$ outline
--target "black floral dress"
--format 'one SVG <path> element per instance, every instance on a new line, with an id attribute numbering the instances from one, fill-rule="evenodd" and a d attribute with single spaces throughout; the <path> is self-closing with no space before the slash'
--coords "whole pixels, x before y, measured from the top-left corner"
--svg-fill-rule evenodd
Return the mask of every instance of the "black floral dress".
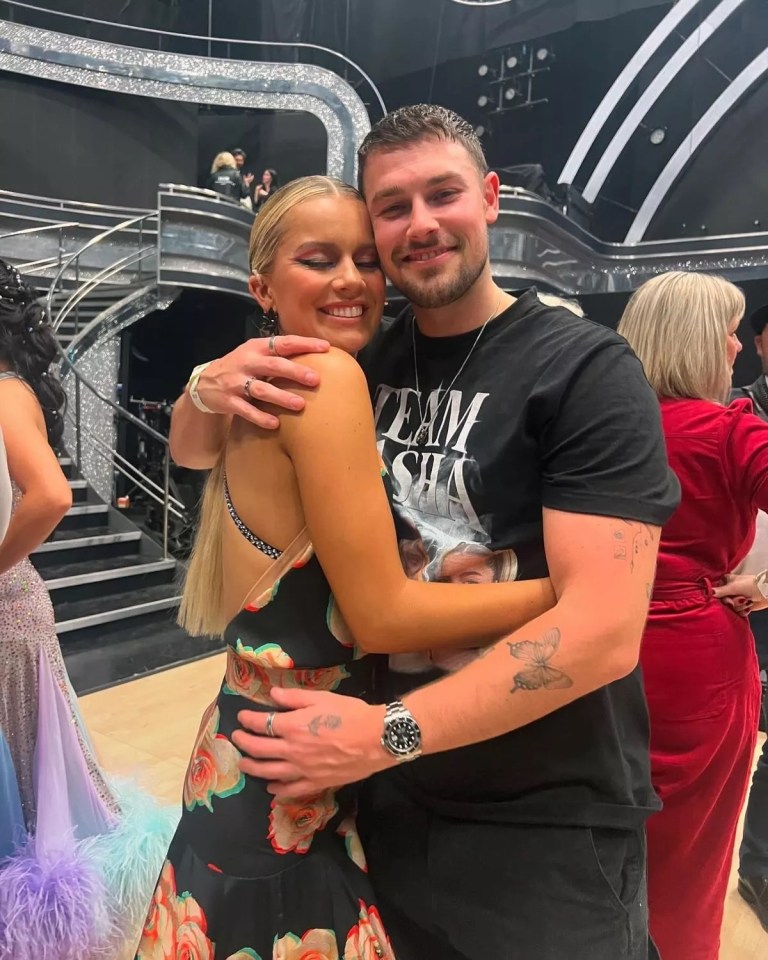
<path id="1" fill-rule="evenodd" d="M 375 907 L 355 822 L 355 787 L 296 800 L 277 800 L 266 791 L 266 782 L 244 775 L 237 766 L 241 756 L 230 739 L 241 709 L 275 710 L 268 691 L 275 686 L 328 690 L 363 698 L 371 697 L 374 657 L 360 655 L 337 607 L 305 531 L 272 565 L 257 599 L 232 620 L 224 634 L 228 643 L 226 674 L 217 697 L 204 714 L 186 776 L 181 820 L 159 878 L 135 958 L 141 960 L 395 960 Z M 240 524 L 227 495 L 229 509 L 244 535 L 265 552 L 277 553 Z"/>

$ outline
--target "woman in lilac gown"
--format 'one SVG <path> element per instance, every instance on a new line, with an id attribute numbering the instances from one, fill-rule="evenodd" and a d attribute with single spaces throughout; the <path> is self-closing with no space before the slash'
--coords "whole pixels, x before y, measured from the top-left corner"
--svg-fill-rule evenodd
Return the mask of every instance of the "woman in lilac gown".
<path id="1" fill-rule="evenodd" d="M 68 678 L 56 634 L 53 607 L 44 583 L 28 558 L 32 550 L 47 538 L 71 505 L 71 492 L 54 453 L 63 433 L 64 391 L 50 368 L 57 355 L 56 342 L 37 298 L 15 269 L 0 260 L 0 426 L 5 444 L 12 496 L 12 515 L 0 548 L 0 960 L 116 960 L 130 945 L 172 829 L 172 816 L 126 786 L 118 797 L 100 770 Z"/>

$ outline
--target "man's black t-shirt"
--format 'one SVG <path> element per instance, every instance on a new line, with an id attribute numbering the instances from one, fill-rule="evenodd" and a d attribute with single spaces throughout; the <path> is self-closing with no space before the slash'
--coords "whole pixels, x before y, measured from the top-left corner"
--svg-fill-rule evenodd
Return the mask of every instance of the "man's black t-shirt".
<path id="1" fill-rule="evenodd" d="M 445 394 L 479 331 L 441 339 L 422 336 L 407 313 L 381 332 L 363 358 L 374 406 L 380 450 L 391 477 L 401 556 L 409 575 L 423 579 L 468 583 L 547 577 L 541 508 L 625 518 L 662 526 L 679 501 L 679 486 L 668 466 L 658 403 L 633 352 L 622 338 L 609 329 L 541 303 L 531 289 L 488 325 L 462 374 Z M 419 801 L 448 816 L 505 822 L 565 823 L 610 827 L 635 826 L 659 806 L 650 783 L 647 715 L 640 671 L 634 673 L 500 738 L 419 759 L 390 773 Z M 390 658 L 390 698 L 438 677 L 434 662 L 419 654 Z M 429 424 L 427 440 L 419 446 L 415 439 L 422 422 L 415 386 L 412 335 L 415 339 L 424 423 Z M 461 667 L 464 654 L 458 653 L 437 660 L 440 669 Z"/>

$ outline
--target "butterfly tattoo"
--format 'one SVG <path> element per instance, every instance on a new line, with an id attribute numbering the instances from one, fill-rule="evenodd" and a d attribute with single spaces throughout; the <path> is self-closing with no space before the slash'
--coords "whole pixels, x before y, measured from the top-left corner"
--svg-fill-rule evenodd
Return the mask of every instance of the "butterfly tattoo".
<path id="1" fill-rule="evenodd" d="M 559 628 L 555 627 L 545 633 L 541 639 L 535 641 L 507 642 L 511 656 L 524 662 L 529 666 L 515 674 L 513 687 L 510 692 L 515 694 L 518 690 L 531 691 L 541 689 L 567 689 L 573 685 L 573 681 L 563 672 L 551 666 L 549 662 L 559 647 L 561 635 Z"/>

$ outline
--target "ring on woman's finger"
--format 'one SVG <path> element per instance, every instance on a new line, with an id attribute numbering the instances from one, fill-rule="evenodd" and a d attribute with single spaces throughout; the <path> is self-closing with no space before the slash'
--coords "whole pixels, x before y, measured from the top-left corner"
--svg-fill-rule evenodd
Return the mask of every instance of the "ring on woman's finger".
<path id="1" fill-rule="evenodd" d="M 278 352 L 276 346 L 276 335 L 272 335 L 269 339 L 268 347 L 270 355 L 278 357 L 281 356 Z"/>
<path id="2" fill-rule="evenodd" d="M 252 376 L 247 378 L 244 384 L 244 392 L 246 396 L 249 400 L 253 399 L 250 390 L 251 384 L 259 378 Z"/>
<path id="3" fill-rule="evenodd" d="M 271 737 L 276 737 L 277 735 L 274 729 L 274 721 L 276 714 L 275 712 L 270 712 L 267 716 L 265 730 L 266 736 Z"/>

